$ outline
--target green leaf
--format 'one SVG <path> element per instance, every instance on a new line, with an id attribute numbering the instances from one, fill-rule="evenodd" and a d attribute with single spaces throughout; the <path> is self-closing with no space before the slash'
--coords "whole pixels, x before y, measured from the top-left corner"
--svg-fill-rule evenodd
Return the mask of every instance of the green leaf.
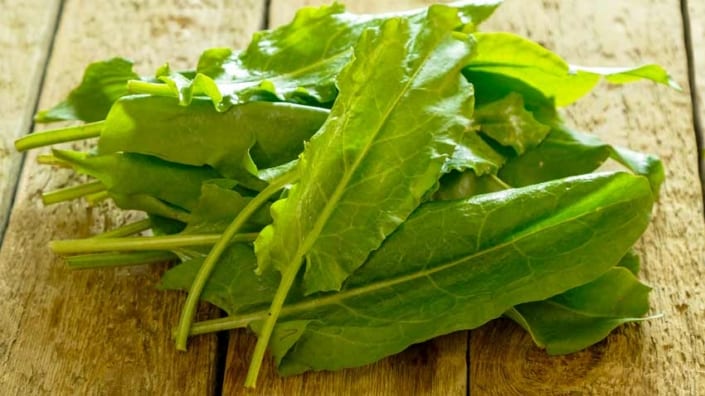
<path id="1" fill-rule="evenodd" d="M 471 25 L 472 28 L 475 28 L 491 16 L 498 7 L 502 4 L 503 0 L 461 0 L 446 4 L 446 5 L 457 8 L 460 17 L 464 25 Z"/>
<path id="2" fill-rule="evenodd" d="M 132 69 L 132 62 L 122 58 L 114 58 L 109 60 L 93 63 L 86 68 L 81 84 L 72 90 L 66 100 L 49 109 L 39 112 L 35 117 L 36 122 L 52 122 L 66 120 L 82 120 L 88 122 L 103 120 L 108 113 L 112 104 L 119 98 L 127 94 L 127 81 L 140 78 Z"/>
<path id="3" fill-rule="evenodd" d="M 609 153 L 611 158 L 620 163 L 637 174 L 643 175 L 648 178 L 655 198 L 659 196 L 661 186 L 665 179 L 665 171 L 661 160 L 655 155 L 637 152 L 621 147 L 608 145 Z"/>
<path id="4" fill-rule="evenodd" d="M 305 7 L 299 10 L 291 23 L 271 31 L 257 32 L 247 49 L 240 54 L 237 61 L 241 67 L 235 68 L 249 73 L 249 78 L 256 81 L 265 79 L 271 81 L 279 94 L 286 98 L 293 93 L 300 93 L 302 89 L 319 103 L 328 103 L 335 99 L 337 93 L 335 82 L 337 74 L 350 59 L 352 53 L 351 49 L 365 29 L 379 26 L 390 18 L 403 17 L 411 21 L 422 19 L 426 13 L 426 9 L 421 9 L 402 12 L 373 15 L 357 15 L 345 12 L 344 6 L 338 2 L 330 6 L 316 7 Z M 485 20 L 499 5 L 501 1 L 462 1 L 447 5 L 456 9 L 460 18 L 452 28 L 470 24 L 474 26 Z"/>
<path id="5" fill-rule="evenodd" d="M 499 177 L 512 186 L 524 186 L 574 175 L 589 173 L 598 168 L 607 158 L 611 158 L 638 174 L 646 176 L 650 181 L 656 198 L 665 177 L 662 163 L 657 156 L 635 152 L 624 148 L 610 145 L 593 135 L 577 132 L 568 128 L 557 113 L 552 101 L 539 91 L 520 79 L 500 74 L 466 68 L 463 72 L 467 79 L 473 83 L 478 108 L 491 106 L 504 98 L 520 95 L 524 102 L 524 107 L 529 113 L 525 113 L 525 117 L 533 118 L 533 122 L 552 126 L 548 134 L 538 146 L 518 155 L 499 150 L 507 159 L 499 173 Z M 479 109 L 474 117 L 478 117 Z"/>
<path id="6" fill-rule="evenodd" d="M 553 104 L 540 93 L 521 83 L 501 76 L 484 73 L 468 73 L 465 69 L 464 74 L 473 85 L 476 98 L 476 108 L 473 117 L 473 125 L 458 143 L 452 157 L 445 163 L 445 171 L 472 169 L 477 176 L 496 174 L 506 161 L 506 157 L 513 157 L 517 155 L 511 155 L 497 145 L 512 146 L 517 154 L 523 154 L 527 148 L 532 148 L 538 145 L 550 131 L 550 127 L 536 119 L 536 114 L 550 123 L 554 122 L 556 116 Z M 490 139 L 489 144 L 478 132 Z M 526 104 L 524 98 L 530 98 Z"/>
<path id="7" fill-rule="evenodd" d="M 640 153 L 607 144 L 596 136 L 574 131 L 562 125 L 554 128 L 539 146 L 519 156 L 510 158 L 500 171 L 499 176 L 509 184 L 513 186 L 523 186 L 574 175 L 589 173 L 595 170 L 608 158 L 612 158 L 622 164 L 635 173 L 647 177 L 651 184 L 655 198 L 659 193 L 661 184 L 665 178 L 663 166 L 659 158 L 653 155 Z"/>
<path id="8" fill-rule="evenodd" d="M 634 276 L 638 275 L 640 268 L 640 260 L 639 256 L 634 253 L 633 251 L 629 251 L 621 260 L 618 265 L 619 266 L 625 268 L 630 271 Z"/>
<path id="9" fill-rule="evenodd" d="M 160 216 L 153 213 L 154 212 L 147 211 L 150 222 L 152 227 L 150 228 L 155 236 L 175 234 L 181 232 L 185 228 L 186 224 L 173 219 Z"/>
<path id="10" fill-rule="evenodd" d="M 58 158 L 68 162 L 78 171 L 92 176 L 100 180 L 114 197 L 120 196 L 117 201 L 123 202 L 127 197 L 136 195 L 147 196 L 190 211 L 196 206 L 201 189 L 201 185 L 205 180 L 221 178 L 219 174 L 209 167 L 197 167 L 167 162 L 151 156 L 132 153 L 117 153 L 102 155 L 93 155 L 78 152 L 59 150 L 54 150 L 54 155 Z"/>
<path id="11" fill-rule="evenodd" d="M 546 136 L 550 132 L 550 127 L 537 121 L 531 112 L 525 109 L 522 95 L 513 92 L 502 99 L 476 108 L 473 119 L 480 131 L 503 146 L 511 146 L 518 155 L 523 154 L 526 150 L 537 146 Z"/>
<path id="12" fill-rule="evenodd" d="M 99 141 L 98 149 L 101 154 L 124 151 L 152 155 L 168 161 L 197 166 L 210 165 L 224 176 L 235 179 L 256 190 L 263 183 L 255 178 L 258 167 L 266 168 L 279 165 L 295 159 L 303 149 L 303 142 L 313 135 L 328 116 L 328 110 L 285 103 L 253 102 L 231 107 L 227 112 L 216 112 L 207 100 L 197 99 L 188 107 L 178 106 L 173 98 L 149 96 L 128 96 L 116 102 L 106 120 L 104 129 Z"/>
<path id="13" fill-rule="evenodd" d="M 330 370 L 363 365 L 398 352 L 413 344 L 458 330 L 474 328 L 501 315 L 513 306 L 532 301 L 540 301 L 593 281 L 617 264 L 647 227 L 653 200 L 645 178 L 623 173 L 582 176 L 478 196 L 465 200 L 426 203 L 413 213 L 345 283 L 341 291 L 305 296 L 298 280 L 281 312 L 279 326 L 291 323 L 306 324 L 291 345 L 269 344 L 283 374 L 294 374 L 309 370 Z M 219 296 L 219 306 L 238 315 L 228 319 L 243 325 L 249 324 L 259 332 L 273 294 L 275 274 L 270 271 L 257 280 L 267 283 L 265 288 L 250 284 L 254 262 L 239 259 L 233 263 L 225 259 L 218 268 L 223 270 L 209 280 L 216 285 L 226 283 L 239 297 Z M 180 283 L 182 289 L 190 282 L 191 276 Z M 241 298 L 245 299 L 250 308 L 243 308 Z M 216 292 L 227 293 L 226 286 Z"/>
<path id="14" fill-rule="evenodd" d="M 596 280 L 568 291 L 544 301 L 521 304 L 509 310 L 506 315 L 518 323 L 528 331 L 538 346 L 543 347 L 551 355 L 572 353 L 585 348 L 603 339 L 616 327 L 627 322 L 640 321 L 649 309 L 648 299 L 649 287 L 641 283 L 626 267 L 614 267 Z"/>
<path id="15" fill-rule="evenodd" d="M 217 84 L 209 77 L 203 74 L 197 73 L 194 77 L 189 77 L 182 73 L 172 71 L 167 63 L 158 69 L 156 77 L 167 85 L 178 99 L 181 106 L 189 106 L 193 100 L 195 95 L 204 95 L 212 100 L 216 110 L 221 111 L 227 110 L 230 106 L 230 102 L 225 100 Z"/>
<path id="16" fill-rule="evenodd" d="M 305 257 L 307 265 L 305 280 L 308 292 L 338 289 L 347 276 L 365 260 L 366 256 L 418 206 L 423 196 L 437 181 L 444 163 L 453 151 L 452 141 L 460 139 L 472 112 L 472 90 L 459 73 L 472 54 L 470 38 L 459 33 L 451 34 L 448 28 L 458 25 L 456 11 L 439 5 L 429 9 L 428 21 L 414 25 L 403 19 L 389 19 L 380 30 L 367 30 L 356 47 L 355 60 L 340 75 L 338 84 L 341 91 L 328 120 L 306 148 L 299 163 L 300 182 L 292 188 L 288 198 L 272 205 L 274 224 L 262 231 L 256 245 L 261 271 L 271 266 L 281 271 L 293 271 Z"/>
<path id="17" fill-rule="evenodd" d="M 186 209 L 172 205 L 151 195 L 139 193 L 131 194 L 122 194 L 111 191 L 110 196 L 118 207 L 127 210 L 131 209 L 143 211 L 151 215 L 156 215 L 168 219 L 174 220 L 179 224 L 186 223 L 189 217 L 189 213 Z"/>
<path id="18" fill-rule="evenodd" d="M 663 69 L 656 65 L 649 65 L 632 68 L 611 68 L 571 66 L 557 55 L 538 44 L 522 37 L 501 31 L 500 33 L 476 33 L 478 54 L 467 67 L 468 73 L 481 72 L 500 74 L 522 81 L 543 93 L 545 97 L 554 99 L 557 106 L 567 106 L 590 92 L 603 75 L 611 83 L 624 83 L 642 79 L 646 79 L 676 87 L 677 86 Z"/>
<path id="19" fill-rule="evenodd" d="M 185 233 L 194 233 L 211 234 L 222 233 L 237 215 L 252 198 L 246 197 L 233 190 L 237 185 L 235 181 L 227 179 L 215 179 L 204 182 L 201 187 L 201 193 L 197 204 L 191 214 Z M 260 229 L 271 222 L 269 214 L 269 205 L 259 209 L 248 221 L 243 230 L 247 232 Z"/>
<path id="20" fill-rule="evenodd" d="M 677 90 L 683 90 L 680 86 L 670 75 L 667 71 L 660 66 L 655 64 L 646 65 L 634 67 L 589 67 L 574 65 L 569 66 L 575 72 L 583 72 L 595 74 L 602 76 L 609 82 L 615 84 L 623 84 L 645 79 L 669 86 Z"/>
<path id="21" fill-rule="evenodd" d="M 598 168 L 610 155 L 605 143 L 596 136 L 577 132 L 566 128 L 554 128 L 543 142 L 537 147 L 528 151 L 523 155 L 510 158 L 500 171 L 499 176 L 511 185 L 519 187 L 575 175 L 589 173 Z"/>
<path id="22" fill-rule="evenodd" d="M 472 41 L 469 36 L 450 30 L 460 22 L 456 11 L 445 6 L 430 6 L 425 19 L 416 24 L 403 19 L 389 19 L 378 29 L 366 29 L 355 48 L 355 58 L 338 76 L 340 93 L 328 119 L 301 155 L 298 169 L 300 180 L 291 190 L 288 197 L 272 205 L 273 225 L 264 228 L 255 243 L 260 273 L 272 267 L 282 273 L 281 283 L 271 303 L 270 314 L 263 325 L 246 377 L 246 386 L 254 385 L 281 308 L 305 259 L 306 265 L 304 280 L 307 293 L 339 289 L 342 283 L 420 203 L 437 183 L 445 162 L 468 126 L 473 104 L 471 87 L 459 72 L 472 55 Z"/>
<path id="23" fill-rule="evenodd" d="M 273 350 L 274 356 L 282 356 L 280 371 L 284 374 L 292 374 L 311 369 L 335 369 L 368 363 L 430 338 L 462 329 L 475 328 L 521 302 L 543 299 L 593 280 L 617 263 L 647 226 L 652 202 L 648 185 L 643 178 L 623 174 L 607 176 L 590 176 L 481 196 L 465 201 L 430 203 L 415 213 L 347 283 L 341 292 L 291 305 L 282 311 L 282 321 L 312 319 L 311 323 L 294 347 L 288 350 Z"/>
<path id="24" fill-rule="evenodd" d="M 226 250 L 211 276 L 202 293 L 201 298 L 223 309 L 230 314 L 234 315 L 246 308 L 271 300 L 279 280 L 277 276 L 257 276 L 254 271 L 256 264 L 256 259 L 252 248 L 244 244 L 237 243 L 232 245 Z M 163 274 L 158 288 L 164 290 L 179 290 L 188 291 L 200 267 L 204 257 L 200 256 L 186 261 L 173 267 Z"/>
<path id="25" fill-rule="evenodd" d="M 475 130 L 469 129 L 457 143 L 454 151 L 451 157 L 445 162 L 443 172 L 446 173 L 452 170 L 461 171 L 468 169 L 472 169 L 476 175 L 495 174 L 506 161 L 505 157 L 495 151 Z"/>
<path id="26" fill-rule="evenodd" d="M 198 61 L 196 72 L 207 76 L 215 80 L 224 75 L 227 76 L 234 73 L 228 71 L 228 63 L 232 61 L 233 51 L 228 48 L 214 48 L 203 51 Z"/>
<path id="27" fill-rule="evenodd" d="M 234 103 L 241 103 L 254 100 L 283 101 L 329 107 L 337 96 L 336 79 L 343 67 L 350 61 L 353 47 L 365 29 L 376 28 L 391 18 L 402 17 L 416 23 L 425 16 L 427 8 L 385 14 L 359 15 L 345 12 L 345 7 L 338 2 L 329 6 L 303 7 L 298 11 L 293 21 L 276 29 L 257 32 L 248 47 L 241 52 L 235 53 L 226 49 L 218 48 L 206 51 L 200 58 L 196 77 L 193 81 L 178 75 L 164 79 L 171 87 L 175 96 L 179 97 L 182 104 L 187 105 L 195 95 L 205 95 L 211 98 L 218 109 L 222 111 Z M 469 0 L 446 5 L 456 10 L 460 18 L 452 28 L 472 32 L 476 25 L 485 20 L 501 4 L 500 0 Z"/>
<path id="28" fill-rule="evenodd" d="M 442 176 L 438 190 L 433 195 L 433 200 L 452 200 L 468 198 L 476 195 L 500 191 L 508 187 L 492 174 L 478 176 L 473 172 L 461 172 L 453 171 Z"/>
<path id="29" fill-rule="evenodd" d="M 542 92 L 519 79 L 500 74 L 475 70 L 466 67 L 463 71 L 464 76 L 472 83 L 475 91 L 476 101 L 476 106 L 479 107 L 501 100 L 506 97 L 513 94 L 520 94 L 524 102 L 525 108 L 533 113 L 534 118 L 543 123 L 549 124 L 559 118 L 555 106 L 554 100 L 545 96 Z"/>
<path id="30" fill-rule="evenodd" d="M 554 99 L 558 106 L 564 106 L 573 102 L 588 93 L 599 80 L 598 76 L 588 73 L 582 73 L 570 74 L 569 66 L 562 58 L 538 44 L 519 36 L 509 33 L 476 33 L 478 55 L 472 60 L 468 66 L 469 71 L 500 74 L 520 80 L 543 93 L 545 97 Z"/>

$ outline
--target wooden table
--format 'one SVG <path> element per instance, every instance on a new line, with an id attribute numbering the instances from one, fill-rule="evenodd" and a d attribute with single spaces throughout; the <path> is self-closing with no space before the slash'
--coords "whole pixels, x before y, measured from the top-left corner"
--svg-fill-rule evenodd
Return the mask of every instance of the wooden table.
<path id="1" fill-rule="evenodd" d="M 127 222 L 132 215 L 117 215 L 108 205 L 86 208 L 81 202 L 41 207 L 39 192 L 72 183 L 71 173 L 37 166 L 34 152 L 24 158 L 13 150 L 12 141 L 34 127 L 31 114 L 60 100 L 79 79 L 86 63 L 120 54 L 135 60 L 141 73 L 149 73 L 166 60 L 177 68 L 192 66 L 201 50 L 215 46 L 243 47 L 256 29 L 276 26 L 289 20 L 298 6 L 318 1 L 296 0 L 153 0 L 149 1 L 121 0 L 98 2 L 86 0 L 0 0 L 0 222 L 5 230 L 0 257 L 0 394 L 201 395 L 215 394 L 311 395 L 466 395 L 548 395 L 581 394 L 686 395 L 705 394 L 705 287 L 703 202 L 698 172 L 701 132 L 699 120 L 705 118 L 705 107 L 693 98 L 705 94 L 705 1 L 666 0 L 534 1 L 508 0 L 483 29 L 512 31 L 529 36 L 575 63 L 591 65 L 630 65 L 653 61 L 666 67 L 685 90 L 679 93 L 647 82 L 623 87 L 603 87 L 565 112 L 575 126 L 598 133 L 607 141 L 660 155 L 665 163 L 668 177 L 650 228 L 637 247 L 643 259 L 643 278 L 653 286 L 652 311 L 664 317 L 619 329 L 603 342 L 581 353 L 553 358 L 533 346 L 529 337 L 514 324 L 502 320 L 477 330 L 444 336 L 368 367 L 280 379 L 268 364 L 255 391 L 245 391 L 241 385 L 254 338 L 243 332 L 194 338 L 187 353 L 176 353 L 168 331 L 176 322 L 183 296 L 154 290 L 162 266 L 71 273 L 46 247 L 48 240 L 84 236 Z M 412 8 L 423 1 L 356 1 L 349 8 L 359 12 Z"/>

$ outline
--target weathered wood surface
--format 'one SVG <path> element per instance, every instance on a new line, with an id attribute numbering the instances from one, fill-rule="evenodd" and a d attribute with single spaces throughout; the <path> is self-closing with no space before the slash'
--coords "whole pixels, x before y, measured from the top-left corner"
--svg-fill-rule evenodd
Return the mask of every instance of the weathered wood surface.
<path id="1" fill-rule="evenodd" d="M 454 333 L 420 345 L 413 346 L 400 354 L 361 368 L 330 372 L 305 373 L 299 376 L 281 378 L 276 372 L 273 359 L 266 359 L 255 390 L 242 388 L 256 338 L 242 331 L 232 331 L 230 337 L 231 341 L 228 351 L 223 390 L 225 395 L 265 395 L 269 396 L 310 395 L 338 395 L 347 396 L 372 395 L 465 395 L 467 387 L 466 351 L 467 337 L 465 332 Z"/>
<path id="2" fill-rule="evenodd" d="M 702 282 L 705 237 L 690 96 L 645 83 L 624 87 L 604 87 L 566 112 L 575 127 L 596 132 L 610 142 L 659 154 L 665 161 L 668 177 L 651 227 L 637 248 L 643 259 L 643 277 L 653 286 L 652 309 L 665 317 L 622 328 L 590 350 L 564 357 L 550 357 L 534 346 L 526 333 L 503 320 L 471 333 L 457 333 L 417 346 L 369 367 L 282 379 L 276 376 L 271 361 L 266 362 L 256 391 L 246 391 L 241 387 L 254 339 L 244 332 L 231 332 L 222 390 L 224 394 L 294 395 L 299 394 L 419 394 L 458 395 L 565 394 L 705 394 L 705 297 Z M 75 182 L 66 173 L 37 167 L 29 155 L 0 259 L 0 394 L 209 394 L 222 385 L 216 382 L 216 338 L 200 337 L 191 341 L 189 354 L 175 353 L 169 334 L 181 304 L 180 297 L 152 290 L 158 272 L 140 269 L 71 273 L 44 248 L 49 239 L 83 236 L 125 221 L 103 206 L 85 210 L 79 203 L 42 209 L 37 192 Z M 121 53 L 136 60 L 145 74 L 167 59 L 177 66 L 192 65 L 201 49 L 218 45 L 241 46 L 262 21 L 264 1 L 222 1 L 203 3 L 159 0 L 145 4 L 123 0 L 96 7 L 86 0 L 68 0 L 65 5 L 40 104 L 47 106 L 61 98 L 80 76 L 78 72 L 87 62 Z M 619 65 L 649 62 L 662 63 L 685 88 L 688 84 L 679 1 L 559 1 L 527 2 L 508 0 L 485 26 L 485 30 L 510 30 L 533 38 L 575 63 L 591 65 Z M 705 4 L 689 1 L 701 95 L 705 93 Z M 424 1 L 354 1 L 349 8 L 360 13 L 419 7 Z M 286 22 L 298 6 L 322 2 L 271 0 L 269 15 L 270 27 Z M 26 67 L 15 61 L 8 65 L 15 74 Z M 19 110 L 26 121 L 32 109 L 24 104 Z M 28 103 L 34 103 L 30 88 L 11 88 L 18 92 L 29 92 Z M 0 115 L 17 114 L 1 108 Z M 41 54 L 40 44 L 29 45 Z M 18 2 L 3 9 L 21 7 Z"/>
<path id="3" fill-rule="evenodd" d="M 216 336 L 200 337 L 191 342 L 189 354 L 175 352 L 169 329 L 177 322 L 183 296 L 156 291 L 154 287 L 161 269 L 139 268 L 101 271 L 71 272 L 45 246 L 52 239 L 81 237 L 128 220 L 103 206 L 85 209 L 85 203 L 70 203 L 44 208 L 39 200 L 39 191 L 57 188 L 78 181 L 68 173 L 34 165 L 35 152 L 28 155 L 0 257 L 0 395 L 46 394 L 61 395 L 84 394 L 122 395 L 149 394 L 211 395 L 216 387 Z M 71 0 L 65 2 L 40 102 L 42 108 L 56 103 L 78 82 L 86 63 L 118 55 L 137 60 L 140 72 L 150 73 L 167 59 L 176 67 L 193 67 L 202 48 L 217 46 L 241 46 L 261 24 L 263 2 L 258 0 L 197 2 L 160 0 L 148 2 L 120 1 L 95 3 L 87 0 Z M 29 40 L 23 24 L 47 24 L 42 20 L 35 20 L 29 9 L 9 25 L 16 41 Z M 10 59 L 3 59 L 3 68 L 10 65 L 15 75 L 34 68 L 37 56 L 26 58 L 15 51 Z M 27 88 L 11 86 L 12 91 L 29 103 L 3 109 L 2 117 L 10 116 L 12 109 L 27 117 L 35 100 L 26 98 Z M 4 1 L 2 21 L 12 17 L 5 11 L 25 9 L 27 2 Z M 26 50 L 29 55 L 41 50 L 42 44 L 38 43 Z"/>
<path id="4" fill-rule="evenodd" d="M 0 53 L 3 57 L 0 61 L 0 236 L 5 228 L 20 168 L 22 155 L 15 152 L 13 143 L 15 139 L 23 135 L 30 127 L 34 109 L 59 10 L 59 0 L 44 1 L 40 0 L 23 2 L 21 7 L 15 0 L 0 0 L 0 45 Z M 17 67 L 20 59 L 23 67 Z"/>

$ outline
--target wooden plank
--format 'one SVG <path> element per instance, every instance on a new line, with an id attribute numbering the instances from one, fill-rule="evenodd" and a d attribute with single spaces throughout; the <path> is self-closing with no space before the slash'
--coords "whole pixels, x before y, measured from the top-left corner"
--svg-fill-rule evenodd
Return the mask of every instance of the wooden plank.
<path id="1" fill-rule="evenodd" d="M 30 128 L 34 108 L 39 92 L 39 87 L 46 62 L 60 4 L 58 0 L 47 1 L 37 0 L 32 1 L 0 0 L 0 7 L 3 11 L 0 15 L 0 50 L 4 60 L 0 64 L 0 142 L 0 238 L 6 225 L 21 163 L 21 154 L 15 152 L 13 142 Z"/>
<path id="2" fill-rule="evenodd" d="M 362 1 L 348 2 L 345 3 L 347 11 L 358 13 L 375 13 L 413 9 L 423 7 L 435 3 L 449 2 L 449 0 L 442 1 L 424 0 L 385 0 L 381 1 L 367 0 Z M 330 2 L 322 0 L 294 0 L 290 1 L 280 0 L 272 0 L 270 8 L 270 27 L 275 27 L 287 23 L 292 20 L 297 10 L 302 7 L 307 6 L 318 6 L 326 4 L 330 4 Z"/>
<path id="3" fill-rule="evenodd" d="M 645 395 L 668 394 L 686 395 L 705 394 L 705 304 L 703 256 L 704 231 L 701 194 L 697 171 L 697 153 L 691 116 L 689 95 L 651 84 L 643 83 L 622 87 L 602 86 L 593 94 L 567 111 L 569 122 L 581 129 L 596 132 L 607 141 L 660 155 L 666 164 L 667 180 L 653 216 L 653 222 L 637 249 L 643 260 L 643 277 L 653 288 L 651 299 L 652 313 L 663 313 L 663 317 L 621 329 L 601 343 L 585 351 L 568 356 L 551 358 L 533 346 L 529 337 L 516 326 L 503 322 L 474 331 L 471 336 L 471 393 L 496 395 L 621 394 Z M 679 1 L 571 1 L 548 0 L 540 3 L 508 0 L 484 28 L 509 30 L 531 37 L 575 63 L 594 65 L 628 65 L 655 62 L 667 68 L 684 87 L 688 85 Z"/>
<path id="4" fill-rule="evenodd" d="M 344 370 L 333 373 L 328 372 L 308 373 L 300 376 L 285 378 L 279 377 L 274 368 L 274 363 L 270 358 L 265 362 L 255 391 L 248 391 L 242 387 L 255 339 L 240 331 L 233 331 L 230 336 L 223 390 L 225 394 L 303 395 L 307 394 L 340 395 L 465 395 L 467 387 L 467 366 L 466 362 L 467 332 L 459 332 L 419 345 L 414 346 L 402 353 L 362 368 Z M 349 9 L 354 12 L 367 13 L 409 9 L 424 6 L 432 1 L 370 1 L 349 2 Z M 275 0 L 271 2 L 270 15 L 271 26 L 277 26 L 290 21 L 296 10 L 305 5 L 317 5 L 328 3 L 327 1 L 281 1 Z"/>
<path id="5" fill-rule="evenodd" d="M 397 355 L 364 367 L 333 372 L 310 372 L 302 375 L 283 378 L 276 373 L 274 361 L 269 357 L 264 361 L 255 390 L 243 388 L 246 373 L 256 338 L 245 331 L 232 331 L 230 336 L 223 390 L 225 395 L 266 395 L 270 396 L 311 395 L 335 395 L 347 396 L 372 395 L 466 395 L 467 367 L 465 358 L 467 341 L 467 332 L 460 332 L 439 338 L 433 341 L 414 346 Z"/>
<path id="6" fill-rule="evenodd" d="M 41 190 L 50 190 L 79 181 L 69 173 L 34 165 L 35 152 L 28 157 L 0 257 L 0 388 L 3 394 L 212 394 L 215 388 L 217 339 L 213 336 L 195 338 L 187 354 L 176 352 L 171 337 L 171 328 L 176 323 L 183 297 L 177 294 L 158 291 L 154 288 L 161 268 L 138 267 L 127 269 L 71 272 L 45 248 L 51 239 L 82 237 L 129 220 L 133 215 L 118 214 L 106 205 L 86 208 L 85 202 L 76 202 L 43 208 L 37 197 Z M 194 66 L 201 50 L 214 46 L 241 46 L 261 24 L 263 1 L 218 0 L 205 3 L 161 0 L 146 3 L 122 0 L 97 4 L 88 0 L 70 0 L 65 4 L 41 100 L 42 107 L 57 103 L 78 81 L 87 62 L 120 55 L 136 59 L 141 72 L 150 73 L 166 60 L 178 68 Z M 15 57 L 12 65 L 18 72 L 26 68 L 22 57 Z M 31 14 L 16 23 L 34 23 Z"/>

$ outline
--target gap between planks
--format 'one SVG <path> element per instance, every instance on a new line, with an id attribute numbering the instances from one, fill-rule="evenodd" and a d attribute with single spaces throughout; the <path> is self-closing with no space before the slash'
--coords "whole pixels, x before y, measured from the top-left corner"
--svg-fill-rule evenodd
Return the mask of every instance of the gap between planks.
<path id="1" fill-rule="evenodd" d="M 697 152 L 698 171 L 703 199 L 703 207 L 705 216 L 705 175 L 704 138 L 702 121 L 700 115 L 700 108 L 701 104 L 699 98 L 696 77 L 695 60 L 693 40 L 691 25 L 691 18 L 688 0 L 680 0 L 680 6 L 682 19 L 684 44 L 686 53 L 688 85 L 692 106 L 692 116 Z"/>
<path id="2" fill-rule="evenodd" d="M 14 134 L 13 138 L 18 138 L 33 131 L 35 127 L 34 115 L 38 111 L 40 100 L 40 93 L 43 91 L 48 68 L 54 47 L 56 35 L 60 25 L 64 7 L 64 0 L 58 0 L 56 7 L 56 12 L 51 25 L 47 27 L 47 31 L 51 32 L 43 48 L 39 49 L 40 53 L 39 58 L 41 65 L 38 75 L 35 76 L 36 82 L 30 83 L 30 87 L 29 100 L 32 104 L 32 112 L 24 115 L 24 120 L 19 123 L 20 127 L 26 129 L 17 131 L 10 131 Z M 13 158 L 10 154 L 4 159 L 11 164 L 8 165 L 9 173 L 3 182 L 7 184 L 0 189 L 0 193 L 4 189 L 6 196 L 0 196 L 0 250 L 4 242 L 5 234 L 16 198 L 19 182 L 25 162 L 26 154 L 22 154 L 17 158 Z M 9 149 L 14 151 L 14 145 Z"/>

